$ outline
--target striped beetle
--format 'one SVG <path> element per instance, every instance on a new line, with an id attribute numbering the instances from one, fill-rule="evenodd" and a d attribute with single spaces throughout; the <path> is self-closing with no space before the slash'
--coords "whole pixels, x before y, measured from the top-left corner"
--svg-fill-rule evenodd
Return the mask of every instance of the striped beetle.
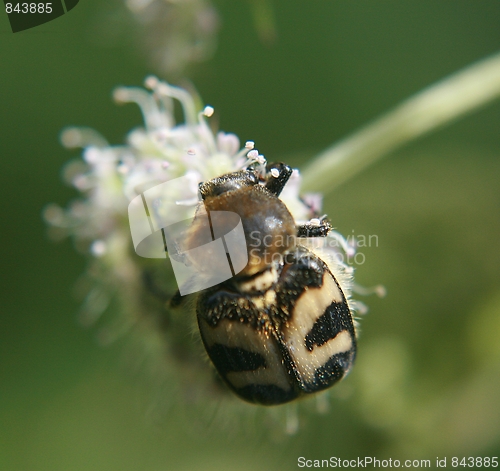
<path id="1" fill-rule="evenodd" d="M 355 323 L 345 294 L 334 273 L 336 269 L 335 263 L 328 263 L 306 242 L 312 238 L 327 237 L 332 227 L 325 218 L 316 219 L 298 225 L 279 196 L 292 174 L 292 169 L 282 162 L 266 165 L 264 173 L 252 166 L 216 178 L 201 184 L 199 188 L 201 199 L 197 212 L 228 211 L 235 213 L 241 218 L 247 246 L 248 262 L 243 270 L 235 276 L 200 293 L 196 305 L 197 320 L 203 342 L 209 357 L 222 379 L 236 395 L 248 402 L 265 405 L 275 405 L 285 403 L 307 394 L 315 393 L 330 387 L 341 379 L 351 370 L 356 354 L 356 336 Z M 198 228 L 196 215 L 185 244 L 186 249 L 198 247 Z"/>

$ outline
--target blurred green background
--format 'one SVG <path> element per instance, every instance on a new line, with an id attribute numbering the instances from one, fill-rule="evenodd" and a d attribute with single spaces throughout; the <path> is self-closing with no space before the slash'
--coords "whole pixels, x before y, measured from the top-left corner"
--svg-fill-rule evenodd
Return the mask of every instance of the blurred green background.
<path id="1" fill-rule="evenodd" d="M 74 10 L 49 24 L 12 35 L 5 15 L 0 15 L 1 181 L 2 221 L 0 255 L 2 273 L 0 331 L 0 467 L 1 471 L 86 470 L 149 471 L 235 468 L 245 470 L 296 469 L 299 455 L 312 459 L 374 457 L 381 459 L 432 459 L 456 456 L 499 456 L 500 450 L 500 103 L 494 103 L 452 125 L 405 147 L 342 186 L 325 201 L 325 208 L 340 233 L 378 235 L 378 246 L 361 249 L 367 260 L 357 271 L 357 281 L 364 285 L 384 284 L 388 292 L 386 299 L 366 298 L 371 311 L 362 319 L 357 364 L 348 379 L 332 391 L 331 410 L 324 415 L 303 411 L 297 435 L 279 439 L 257 420 L 245 425 L 245 433 L 208 425 L 190 427 L 181 405 L 157 423 L 144 413 L 148 406 L 134 375 L 127 370 L 121 343 L 104 348 L 97 345 L 95 329 L 84 330 L 77 322 L 78 303 L 72 290 L 86 263 L 68 241 L 56 245 L 48 240 L 40 212 L 49 201 L 64 204 L 76 194 L 61 183 L 61 167 L 76 153 L 63 150 L 57 138 L 66 125 L 89 125 L 118 145 L 129 130 L 143 121 L 135 106 L 116 107 L 110 96 L 115 85 L 139 85 L 149 73 L 159 73 L 126 30 L 111 36 L 106 22 L 114 6 L 93 0 L 82 0 Z M 221 1 L 215 2 L 222 22 L 214 58 L 191 69 L 189 76 L 206 103 L 215 106 L 221 129 L 234 132 L 243 140 L 253 139 L 269 160 L 282 159 L 300 167 L 308 158 L 422 88 L 464 66 L 500 49 L 500 4 L 498 0 L 340 1 L 272 1 L 276 33 L 275 41 L 260 41 L 255 13 L 263 3 Z"/>

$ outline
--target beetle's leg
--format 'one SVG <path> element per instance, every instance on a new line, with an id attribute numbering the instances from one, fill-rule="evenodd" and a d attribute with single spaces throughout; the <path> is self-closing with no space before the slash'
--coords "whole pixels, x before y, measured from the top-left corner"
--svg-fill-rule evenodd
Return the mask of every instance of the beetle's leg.
<path id="1" fill-rule="evenodd" d="M 153 274 L 150 270 L 144 271 L 142 276 L 144 285 L 149 293 L 162 302 L 164 302 L 167 306 L 172 307 L 179 307 L 183 302 L 186 296 L 181 296 L 179 290 L 178 290 L 172 295 L 163 290 L 157 283 Z"/>
<path id="2" fill-rule="evenodd" d="M 281 162 L 276 163 L 271 163 L 266 166 L 266 180 L 265 187 L 272 193 L 276 196 L 279 196 L 289 179 L 292 174 L 293 170 L 287 165 Z"/>
<path id="3" fill-rule="evenodd" d="M 185 296 L 181 296 L 180 292 L 178 289 L 176 292 L 171 298 L 169 302 L 169 305 L 174 308 L 180 306 L 183 302 L 185 300 Z"/>
<path id="4" fill-rule="evenodd" d="M 328 220 L 324 219 L 311 219 L 309 222 L 302 224 L 297 225 L 297 237 L 326 237 L 329 233 L 331 231 L 332 227 Z"/>
<path id="5" fill-rule="evenodd" d="M 164 302 L 168 301 L 170 297 L 168 293 L 165 291 L 156 283 L 155 278 L 151 270 L 145 270 L 142 275 L 144 285 L 150 294 L 151 294 L 156 298 Z"/>

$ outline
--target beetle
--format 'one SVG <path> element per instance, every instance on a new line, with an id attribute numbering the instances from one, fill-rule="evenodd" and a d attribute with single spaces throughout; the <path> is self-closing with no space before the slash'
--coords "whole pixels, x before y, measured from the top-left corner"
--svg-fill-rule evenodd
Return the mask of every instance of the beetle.
<path id="1" fill-rule="evenodd" d="M 278 405 L 329 388 L 344 377 L 351 370 L 356 354 L 356 326 L 346 295 L 340 283 L 335 263 L 327 263 L 307 241 L 312 238 L 327 237 L 332 228 L 326 218 L 313 219 L 306 223 L 298 224 L 279 196 L 292 174 L 292 169 L 284 163 L 273 163 L 266 166 L 264 171 L 251 165 L 241 170 L 223 175 L 200 184 L 199 191 L 201 199 L 196 214 L 227 210 L 240 216 L 246 242 L 248 262 L 240 272 L 228 279 L 199 293 L 196 303 L 196 313 L 200 333 L 207 354 L 221 378 L 236 395 L 247 402 L 264 405 Z M 196 215 L 184 246 L 186 250 L 199 245 L 198 235 L 200 231 Z"/>

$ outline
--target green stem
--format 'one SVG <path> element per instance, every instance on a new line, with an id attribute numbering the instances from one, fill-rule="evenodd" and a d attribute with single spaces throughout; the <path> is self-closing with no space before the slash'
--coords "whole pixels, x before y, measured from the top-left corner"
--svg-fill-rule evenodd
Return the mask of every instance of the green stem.
<path id="1" fill-rule="evenodd" d="M 304 190 L 327 193 L 372 163 L 410 141 L 426 133 L 446 124 L 500 96 L 500 54 L 496 54 L 461 70 L 427 88 L 406 100 L 395 108 L 319 154 L 302 173 Z"/>

